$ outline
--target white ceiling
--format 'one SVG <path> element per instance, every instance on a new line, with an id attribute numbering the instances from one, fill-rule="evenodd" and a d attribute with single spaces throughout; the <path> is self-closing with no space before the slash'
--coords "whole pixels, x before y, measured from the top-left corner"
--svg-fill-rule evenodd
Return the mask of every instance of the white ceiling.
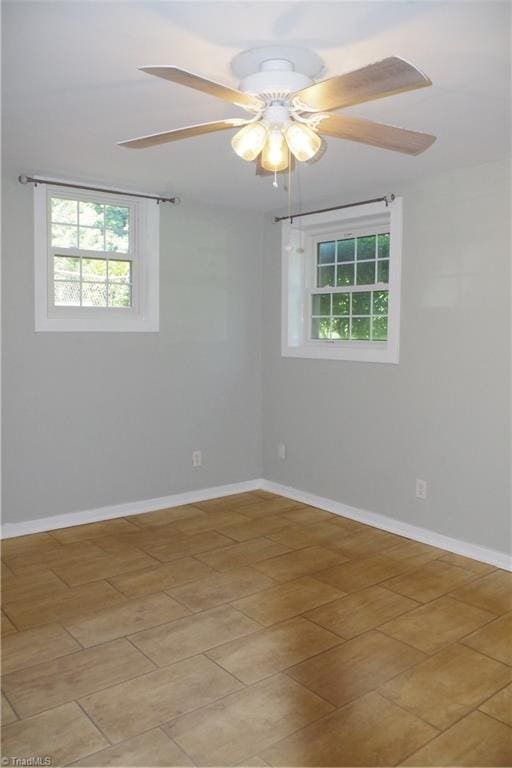
<path id="1" fill-rule="evenodd" d="M 206 95 L 138 72 L 136 67 L 148 64 L 174 64 L 237 87 L 229 62 L 236 53 L 249 47 L 278 42 L 315 49 L 325 61 L 324 77 L 351 70 L 393 54 L 411 61 L 433 79 L 434 87 L 352 108 L 350 113 L 435 134 L 438 142 L 422 156 L 416 158 L 329 138 L 327 153 L 319 163 L 299 169 L 303 201 L 372 185 L 380 192 L 391 190 L 394 181 L 499 159 L 510 155 L 510 4 L 506 2 L 223 2 L 74 2 L 24 2 L 3 2 L 3 129 L 4 169 L 9 173 L 42 173 L 73 179 L 101 181 L 155 192 L 263 210 L 279 207 L 285 202 L 285 190 L 273 191 L 270 179 L 254 177 L 254 166 L 239 159 L 230 148 L 230 131 L 140 151 L 117 148 L 116 141 L 185 125 L 241 115 L 238 109 Z"/>

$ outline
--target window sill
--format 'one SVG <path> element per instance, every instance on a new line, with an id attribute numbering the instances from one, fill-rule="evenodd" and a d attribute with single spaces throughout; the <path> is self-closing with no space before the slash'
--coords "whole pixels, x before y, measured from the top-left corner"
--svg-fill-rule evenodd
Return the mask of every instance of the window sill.
<path id="1" fill-rule="evenodd" d="M 368 343 L 359 344 L 355 343 L 345 344 L 341 342 L 320 342 L 318 343 L 311 343 L 295 346 L 284 346 L 282 350 L 282 357 L 337 360 L 361 362 L 399 364 L 399 352 L 386 342 Z"/>

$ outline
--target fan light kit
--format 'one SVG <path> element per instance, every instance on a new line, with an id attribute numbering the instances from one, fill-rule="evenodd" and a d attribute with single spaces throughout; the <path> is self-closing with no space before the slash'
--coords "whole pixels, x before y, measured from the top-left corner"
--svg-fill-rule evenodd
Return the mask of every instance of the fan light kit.
<path id="1" fill-rule="evenodd" d="M 413 65 L 398 57 L 393 56 L 351 72 L 317 82 L 312 79 L 323 69 L 323 63 L 315 53 L 302 48 L 269 46 L 239 53 L 232 62 L 233 71 L 242 79 L 239 90 L 217 83 L 174 66 L 146 66 L 139 68 L 144 72 L 184 85 L 233 103 L 251 114 L 250 119 L 235 118 L 199 124 L 121 142 L 121 146 L 140 149 L 203 134 L 235 128 L 239 129 L 231 139 L 233 149 L 243 160 L 256 163 L 256 174 L 277 173 L 289 168 L 291 156 L 300 162 L 308 162 L 320 157 L 324 142 L 320 134 L 359 142 L 415 156 L 426 150 L 435 140 L 434 136 L 342 114 L 332 114 L 333 110 L 344 108 L 431 85 L 431 81 Z"/>

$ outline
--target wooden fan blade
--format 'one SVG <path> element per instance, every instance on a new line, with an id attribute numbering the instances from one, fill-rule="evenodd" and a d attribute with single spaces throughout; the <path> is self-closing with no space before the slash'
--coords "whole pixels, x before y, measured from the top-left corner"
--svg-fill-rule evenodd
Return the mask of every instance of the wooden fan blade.
<path id="1" fill-rule="evenodd" d="M 218 83 L 174 66 L 146 66 L 138 68 L 144 72 L 200 91 L 245 108 L 253 110 L 259 110 L 265 105 L 262 101 L 254 96 Z"/>
<path id="2" fill-rule="evenodd" d="M 132 149 L 141 149 L 162 144 L 200 135 L 238 127 L 248 124 L 246 120 L 234 118 L 225 120 L 211 122 L 175 129 L 165 132 L 153 134 L 126 141 L 118 142 L 118 146 L 123 146 Z"/>
<path id="3" fill-rule="evenodd" d="M 338 138 L 346 139 L 394 151 L 412 155 L 418 155 L 430 147 L 436 139 L 435 136 L 406 129 L 343 115 L 329 115 L 319 123 L 318 132 Z"/>
<path id="4" fill-rule="evenodd" d="M 387 96 L 432 85 L 430 79 L 412 65 L 401 58 L 393 56 L 351 72 L 328 79 L 314 84 L 293 94 L 292 101 L 308 107 L 316 111 L 327 111 L 378 99 Z"/>

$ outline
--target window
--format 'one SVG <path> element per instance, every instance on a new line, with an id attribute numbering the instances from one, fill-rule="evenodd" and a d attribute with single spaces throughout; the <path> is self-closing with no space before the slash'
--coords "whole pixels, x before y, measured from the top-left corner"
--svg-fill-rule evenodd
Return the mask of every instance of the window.
<path id="1" fill-rule="evenodd" d="M 397 199 L 387 207 L 382 203 L 318 214 L 283 225 L 283 335 L 282 354 L 288 356 L 339 359 L 373 362 L 398 362 L 401 254 L 401 200 Z"/>
<path id="2" fill-rule="evenodd" d="M 105 331 L 158 331 L 158 207 L 155 201 L 113 195 L 105 192 L 82 192 L 74 189 L 41 184 L 35 187 L 36 330 Z"/>

